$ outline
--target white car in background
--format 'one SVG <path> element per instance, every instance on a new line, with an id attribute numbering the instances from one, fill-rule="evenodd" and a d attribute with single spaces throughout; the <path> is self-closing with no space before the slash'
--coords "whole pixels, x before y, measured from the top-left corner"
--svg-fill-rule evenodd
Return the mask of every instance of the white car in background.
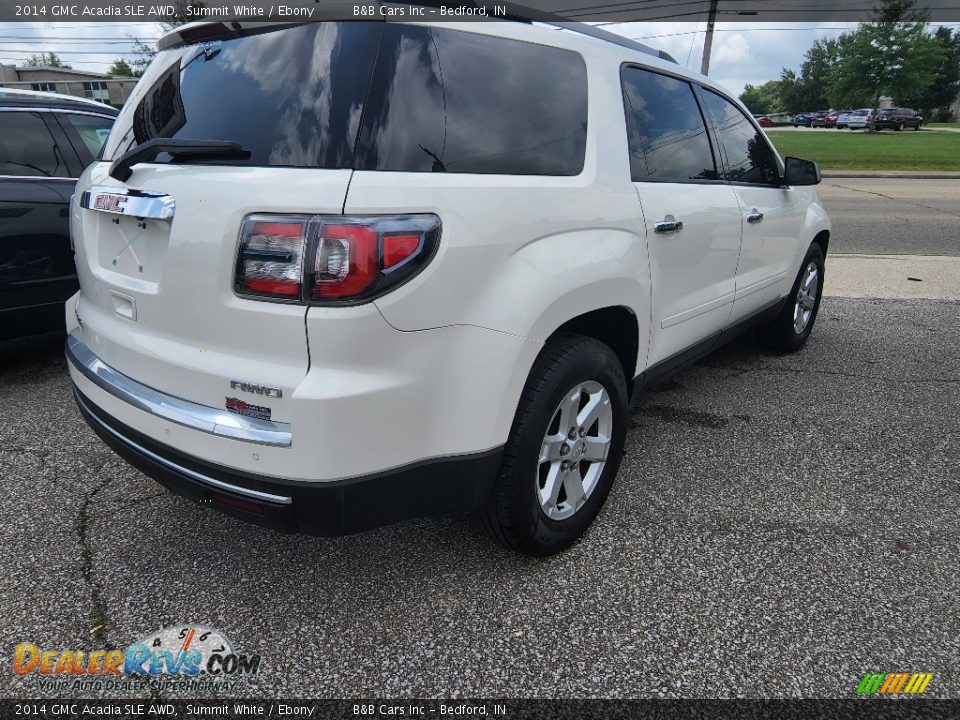
<path id="1" fill-rule="evenodd" d="M 865 108 L 852 111 L 849 116 L 847 123 L 847 127 L 852 130 L 855 129 L 863 129 L 868 128 L 870 116 L 872 112 L 872 108 Z"/>

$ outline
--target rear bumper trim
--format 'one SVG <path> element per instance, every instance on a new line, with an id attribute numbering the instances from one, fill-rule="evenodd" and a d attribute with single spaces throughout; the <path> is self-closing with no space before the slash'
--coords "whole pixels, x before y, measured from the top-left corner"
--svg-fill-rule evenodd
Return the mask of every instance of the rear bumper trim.
<path id="1" fill-rule="evenodd" d="M 292 445 L 292 434 L 288 423 L 250 418 L 219 409 L 191 402 L 166 394 L 142 384 L 118 372 L 102 361 L 73 333 L 66 338 L 66 356 L 70 364 L 86 378 L 110 394 L 143 411 L 172 422 L 211 434 L 237 440 L 266 445 L 287 447 Z"/>
<path id="2" fill-rule="evenodd" d="M 230 484 L 197 472 L 176 463 L 155 453 L 124 436 L 102 421 L 88 406 L 83 397 L 78 391 L 74 390 L 75 399 L 77 403 L 84 412 L 85 417 L 115 438 L 130 449 L 145 456 L 154 462 L 171 471 L 185 475 L 194 480 L 210 487 L 253 499 L 257 501 L 281 505 L 289 505 L 292 501 L 291 497 L 272 494 Z"/>
<path id="3" fill-rule="evenodd" d="M 435 459 L 380 473 L 336 481 L 293 481 L 256 474 L 207 462 L 159 442 L 120 422 L 74 385 L 74 396 L 81 414 L 92 429 L 111 449 L 135 468 L 177 494 L 211 509 L 275 530 L 325 536 L 351 534 L 413 518 L 468 512 L 482 507 L 489 499 L 502 455 L 502 447 L 479 453 Z M 230 502 L 223 495 L 255 502 L 260 508 L 243 507 Z"/>

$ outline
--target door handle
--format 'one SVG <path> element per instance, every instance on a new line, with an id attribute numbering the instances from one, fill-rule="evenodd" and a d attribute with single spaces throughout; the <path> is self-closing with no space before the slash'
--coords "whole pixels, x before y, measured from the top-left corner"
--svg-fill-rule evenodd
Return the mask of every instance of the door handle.
<path id="1" fill-rule="evenodd" d="M 677 232 L 683 228 L 683 221 L 674 219 L 673 216 L 668 216 L 662 221 L 656 222 L 654 225 L 654 229 L 656 233 L 666 233 Z"/>
<path id="2" fill-rule="evenodd" d="M 753 224 L 760 223 L 764 217 L 763 213 L 758 211 L 754 208 L 747 216 L 747 222 Z"/>

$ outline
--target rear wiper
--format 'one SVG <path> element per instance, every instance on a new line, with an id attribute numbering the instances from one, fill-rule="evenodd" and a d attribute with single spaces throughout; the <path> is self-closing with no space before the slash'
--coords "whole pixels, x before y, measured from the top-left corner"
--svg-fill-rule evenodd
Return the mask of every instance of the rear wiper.
<path id="1" fill-rule="evenodd" d="M 173 138 L 156 138 L 137 146 L 112 163 L 109 175 L 122 182 L 128 180 L 132 173 L 131 167 L 138 163 L 152 160 L 162 153 L 167 153 L 175 160 L 194 158 L 218 157 L 244 159 L 249 157 L 250 153 L 237 143 L 229 141 L 177 139 Z"/>

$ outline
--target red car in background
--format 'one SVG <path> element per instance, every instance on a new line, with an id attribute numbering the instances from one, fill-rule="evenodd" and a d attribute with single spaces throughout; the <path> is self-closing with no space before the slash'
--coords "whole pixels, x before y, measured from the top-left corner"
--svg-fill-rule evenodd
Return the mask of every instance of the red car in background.
<path id="1" fill-rule="evenodd" d="M 763 115 L 753 115 L 758 125 L 763 128 L 774 127 L 775 123 L 767 117 Z"/>
<path id="2" fill-rule="evenodd" d="M 829 128 L 836 128 L 839 116 L 843 114 L 853 112 L 850 110 L 831 110 L 824 118 L 824 127 Z"/>

